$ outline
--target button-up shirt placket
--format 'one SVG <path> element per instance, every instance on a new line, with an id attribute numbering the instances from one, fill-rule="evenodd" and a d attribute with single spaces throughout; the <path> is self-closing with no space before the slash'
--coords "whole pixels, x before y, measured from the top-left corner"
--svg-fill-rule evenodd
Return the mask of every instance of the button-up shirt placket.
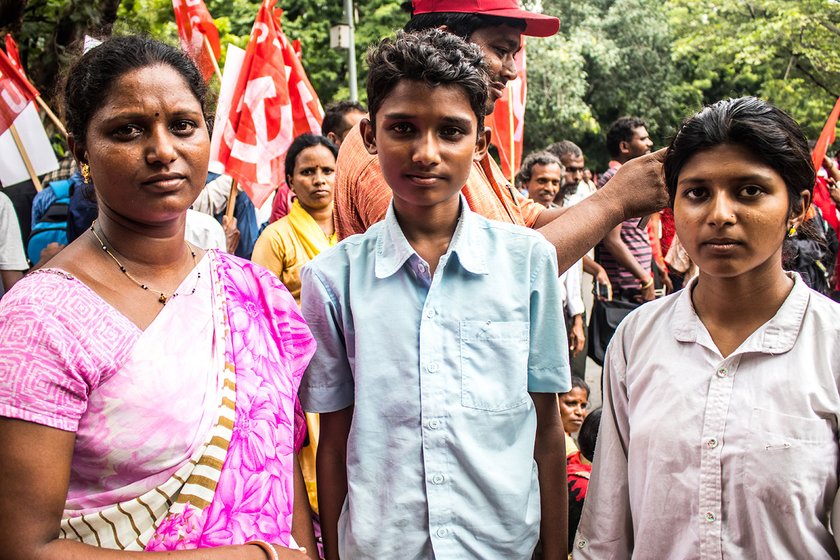
<path id="1" fill-rule="evenodd" d="M 721 559 L 723 554 L 721 549 L 722 519 L 722 459 L 723 439 L 729 407 L 733 392 L 734 379 L 738 358 L 731 356 L 718 363 L 710 380 L 704 415 L 703 433 L 700 471 L 698 533 L 701 541 L 700 556 L 701 560 Z"/>
<path id="2" fill-rule="evenodd" d="M 452 540 L 453 523 L 452 498 L 451 494 L 452 474 L 448 450 L 447 394 L 451 393 L 453 384 L 458 383 L 457 370 L 446 366 L 444 343 L 445 329 L 440 311 L 442 284 L 447 255 L 440 258 L 433 277 L 429 277 L 428 266 L 424 270 L 418 269 L 418 279 L 428 287 L 420 318 L 419 340 L 420 358 L 420 377 L 421 429 L 426 494 L 428 502 L 429 522 L 429 531 L 433 549 L 436 557 L 447 557 Z"/>

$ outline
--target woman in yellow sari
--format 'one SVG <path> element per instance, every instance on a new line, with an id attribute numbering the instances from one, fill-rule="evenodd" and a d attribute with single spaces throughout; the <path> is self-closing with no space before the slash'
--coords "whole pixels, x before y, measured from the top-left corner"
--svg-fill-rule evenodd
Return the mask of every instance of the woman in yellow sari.
<path id="1" fill-rule="evenodd" d="M 300 300 L 300 269 L 318 254 L 337 242 L 333 222 L 333 205 L 337 148 L 327 137 L 304 134 L 294 140 L 287 153 L 285 160 L 286 180 L 295 197 L 289 214 L 269 225 L 258 238 L 252 256 L 252 261 L 263 266 L 278 276 L 299 304 Z"/>
<path id="2" fill-rule="evenodd" d="M 333 204 L 337 148 L 328 138 L 305 133 L 294 140 L 287 153 L 285 160 L 286 181 L 295 196 L 290 213 L 269 225 L 257 239 L 251 260 L 276 274 L 300 305 L 300 269 L 322 251 L 336 244 L 337 240 L 333 223 Z M 300 461 L 313 512 L 318 513 L 315 468 L 315 459 L 319 430 L 318 414 L 306 414 L 308 438 L 300 453 Z"/>

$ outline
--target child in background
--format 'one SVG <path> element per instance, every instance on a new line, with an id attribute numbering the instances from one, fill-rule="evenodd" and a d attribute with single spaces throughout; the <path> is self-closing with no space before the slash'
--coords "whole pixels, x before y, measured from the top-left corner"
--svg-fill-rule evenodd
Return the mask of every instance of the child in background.
<path id="1" fill-rule="evenodd" d="M 578 442 L 579 450 L 572 455 L 567 454 L 567 472 L 569 492 L 569 531 L 568 542 L 569 550 L 573 549 L 574 538 L 581 516 L 587 493 L 594 455 L 596 441 L 600 423 L 602 409 L 598 408 L 586 415 L 578 434 Z"/>
<path id="2" fill-rule="evenodd" d="M 566 469 L 569 493 L 569 514 L 568 518 L 569 534 L 569 546 L 572 546 L 573 539 L 582 510 L 592 464 L 587 460 L 583 459 L 577 443 L 572 435 L 581 431 L 587 417 L 587 411 L 590 389 L 587 383 L 581 377 L 571 376 L 571 390 L 558 396 L 559 409 L 565 433 Z"/>
<path id="3" fill-rule="evenodd" d="M 545 558 L 565 558 L 567 514 L 563 429 L 555 394 L 570 389 L 565 330 L 560 309 L 555 250 L 540 235 L 521 227 L 486 220 L 472 212 L 460 192 L 472 165 L 486 154 L 489 137 L 483 123 L 488 86 L 480 49 L 451 34 L 435 29 L 384 41 L 368 54 L 370 117 L 360 123 L 367 150 L 377 156 L 394 197 L 385 220 L 316 257 L 302 272 L 302 308 L 320 347 L 302 383 L 301 397 L 305 410 L 321 413 L 321 439 L 316 469 L 326 558 L 497 558 L 529 560 L 540 536 Z"/>

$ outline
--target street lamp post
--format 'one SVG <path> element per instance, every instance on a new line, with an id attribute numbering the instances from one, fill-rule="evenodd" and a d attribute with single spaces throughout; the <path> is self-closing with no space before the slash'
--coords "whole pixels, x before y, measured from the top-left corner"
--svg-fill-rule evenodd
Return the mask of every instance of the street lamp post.
<path id="1" fill-rule="evenodd" d="M 358 101 L 357 78 L 355 50 L 355 28 L 353 4 L 353 0 L 344 0 L 344 5 L 346 20 L 349 26 L 348 68 L 349 80 L 349 88 L 350 100 L 354 102 Z"/>

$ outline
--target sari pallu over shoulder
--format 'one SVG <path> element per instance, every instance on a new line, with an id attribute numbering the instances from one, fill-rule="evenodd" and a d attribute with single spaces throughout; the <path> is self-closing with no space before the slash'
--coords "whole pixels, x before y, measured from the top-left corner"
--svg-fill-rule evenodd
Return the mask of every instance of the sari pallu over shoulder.
<path id="1" fill-rule="evenodd" d="M 211 251 L 209 255 L 213 288 L 215 344 L 220 359 L 215 361 L 222 389 L 217 418 L 205 444 L 170 479 L 143 495 L 94 514 L 63 520 L 64 536 L 104 547 L 155 551 L 187 549 L 240 544 L 256 538 L 288 546 L 290 542 L 294 493 L 294 453 L 306 435 L 296 394 L 301 376 L 314 350 L 314 342 L 289 293 L 273 275 L 240 259 Z"/>

